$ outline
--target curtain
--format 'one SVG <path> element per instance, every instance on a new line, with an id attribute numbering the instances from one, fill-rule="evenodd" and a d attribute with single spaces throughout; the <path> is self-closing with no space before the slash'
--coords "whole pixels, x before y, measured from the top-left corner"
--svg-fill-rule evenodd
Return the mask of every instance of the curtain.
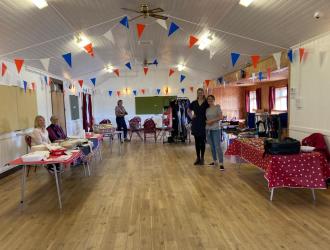
<path id="1" fill-rule="evenodd" d="M 269 90 L 269 112 L 270 114 L 273 109 L 274 109 L 275 105 L 275 87 L 270 87 Z"/>
<path id="2" fill-rule="evenodd" d="M 245 100 L 246 112 L 249 113 L 250 111 L 250 95 L 248 89 L 245 93 Z"/>
<path id="3" fill-rule="evenodd" d="M 83 93 L 82 108 L 82 114 L 83 124 L 83 128 L 87 133 L 88 129 L 87 113 L 87 97 L 85 93 Z"/>
<path id="4" fill-rule="evenodd" d="M 259 89 L 256 89 L 256 105 L 258 110 L 260 110 L 262 107 L 261 103 L 262 99 L 261 92 L 262 92 L 261 88 L 257 88 Z"/>
<path id="5" fill-rule="evenodd" d="M 88 107 L 89 121 L 89 125 L 90 131 L 93 131 L 93 120 L 92 105 L 92 99 L 90 93 L 88 96 Z"/>

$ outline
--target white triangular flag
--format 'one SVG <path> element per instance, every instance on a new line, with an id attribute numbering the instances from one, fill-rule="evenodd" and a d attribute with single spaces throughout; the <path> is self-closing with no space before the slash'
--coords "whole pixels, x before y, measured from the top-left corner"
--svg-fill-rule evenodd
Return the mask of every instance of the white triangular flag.
<path id="1" fill-rule="evenodd" d="M 217 53 L 217 49 L 212 47 L 211 46 L 209 50 L 210 54 L 210 58 L 211 60 L 216 53 Z"/>
<path id="2" fill-rule="evenodd" d="M 320 66 L 323 66 L 327 56 L 327 51 L 320 51 L 319 54 L 320 62 Z"/>
<path id="3" fill-rule="evenodd" d="M 40 59 L 40 61 L 43 66 L 48 73 L 49 70 L 50 58 L 42 58 L 44 59 Z"/>
<path id="4" fill-rule="evenodd" d="M 166 21 L 162 19 L 157 19 L 156 22 L 160 25 L 166 30 L 168 29 L 167 26 Z"/>
<path id="5" fill-rule="evenodd" d="M 255 81 L 255 77 L 256 79 L 255 73 L 252 73 L 252 79 L 254 83 Z"/>
<path id="6" fill-rule="evenodd" d="M 276 52 L 278 53 L 274 53 L 273 56 L 277 66 L 278 71 L 279 70 L 281 65 L 281 58 L 282 52 Z"/>
<path id="7" fill-rule="evenodd" d="M 114 44 L 115 44 L 115 42 L 112 31 L 110 30 L 103 35 L 105 37 Z"/>

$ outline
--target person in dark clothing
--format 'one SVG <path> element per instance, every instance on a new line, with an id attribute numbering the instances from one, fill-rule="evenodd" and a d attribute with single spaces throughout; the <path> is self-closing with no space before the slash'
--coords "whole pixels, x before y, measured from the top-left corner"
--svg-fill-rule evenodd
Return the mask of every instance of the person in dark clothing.
<path id="1" fill-rule="evenodd" d="M 47 129 L 49 136 L 50 141 L 53 142 L 60 140 L 65 140 L 67 137 L 61 126 L 59 125 L 59 121 L 57 117 L 53 115 L 50 119 L 51 123 L 47 128 Z"/>
<path id="2" fill-rule="evenodd" d="M 197 157 L 195 163 L 194 161 L 194 165 L 204 165 L 205 141 L 206 143 L 206 128 L 205 130 L 206 122 L 206 110 L 209 106 L 207 102 L 204 94 L 204 90 L 200 87 L 197 91 L 197 100 L 193 101 L 189 106 L 189 108 L 188 113 L 192 120 L 192 125 L 191 129 L 195 139 L 195 143 L 196 155 Z"/>
<path id="3" fill-rule="evenodd" d="M 124 139 L 125 141 L 129 141 L 127 138 L 127 127 L 126 122 L 124 117 L 128 114 L 125 109 L 123 105 L 123 101 L 121 100 L 119 100 L 115 109 L 116 118 L 117 128 L 118 131 L 122 131 L 123 129 L 124 135 Z"/>

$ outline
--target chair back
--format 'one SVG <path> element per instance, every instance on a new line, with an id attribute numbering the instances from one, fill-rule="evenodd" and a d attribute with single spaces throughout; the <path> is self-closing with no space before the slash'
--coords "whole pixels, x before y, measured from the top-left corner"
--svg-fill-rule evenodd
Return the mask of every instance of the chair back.
<path id="1" fill-rule="evenodd" d="M 146 119 L 144 122 L 143 128 L 144 126 L 144 131 L 147 133 L 152 133 L 156 131 L 156 124 L 153 119 L 149 118 L 151 119 Z"/>
<path id="2" fill-rule="evenodd" d="M 137 130 L 141 128 L 141 118 L 138 116 L 135 117 L 130 120 L 129 121 L 129 126 L 131 130 Z"/>
<path id="3" fill-rule="evenodd" d="M 111 124 L 111 121 L 108 119 L 104 119 L 98 124 Z"/>
<path id="4" fill-rule="evenodd" d="M 25 137 L 25 141 L 27 146 L 27 150 L 28 152 L 31 148 L 32 144 L 32 137 L 30 135 L 26 135 Z"/>
<path id="5" fill-rule="evenodd" d="M 302 141 L 302 145 L 315 147 L 315 150 L 323 154 L 328 161 L 330 161 L 330 155 L 328 147 L 324 138 L 324 135 L 320 133 L 314 133 L 309 136 L 303 139 Z"/>

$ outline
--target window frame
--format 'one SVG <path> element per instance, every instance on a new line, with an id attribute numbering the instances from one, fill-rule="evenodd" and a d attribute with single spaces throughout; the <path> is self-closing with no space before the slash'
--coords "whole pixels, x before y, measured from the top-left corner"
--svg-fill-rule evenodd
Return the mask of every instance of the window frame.
<path id="1" fill-rule="evenodd" d="M 288 111 L 288 90 L 287 86 L 283 86 L 285 87 L 275 87 L 275 101 L 273 111 L 277 111 L 286 112 Z M 285 89 L 286 91 L 286 95 L 279 95 L 278 97 L 277 93 Z M 284 108 L 281 106 L 283 105 L 278 103 L 282 101 L 280 100 L 285 100 L 286 106 L 286 108 Z M 280 107 L 278 106 L 279 104 L 280 106 Z"/>

